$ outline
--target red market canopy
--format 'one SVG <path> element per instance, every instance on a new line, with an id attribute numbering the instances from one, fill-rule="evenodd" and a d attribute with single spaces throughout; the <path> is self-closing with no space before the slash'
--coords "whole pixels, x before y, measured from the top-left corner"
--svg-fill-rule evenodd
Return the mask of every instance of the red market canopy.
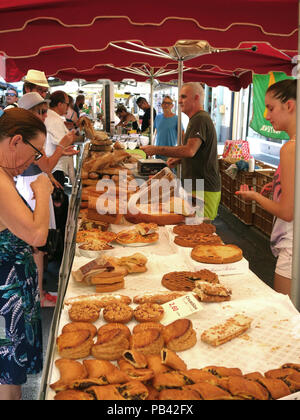
<path id="1" fill-rule="evenodd" d="M 225 86 L 234 91 L 238 91 L 242 88 L 246 88 L 252 81 L 252 71 L 247 71 L 234 73 L 229 71 L 222 71 L 216 68 L 207 65 L 208 69 L 185 69 L 183 77 L 185 82 L 195 81 L 204 83 L 211 87 L 215 87 L 219 85 Z M 126 68 L 114 68 L 107 66 L 96 66 L 94 69 L 80 72 L 73 70 L 67 70 L 58 72 L 57 77 L 62 80 L 67 81 L 75 79 L 83 79 L 87 81 L 93 81 L 101 79 L 108 79 L 117 82 L 121 81 L 124 79 L 132 79 L 143 82 L 147 81 L 150 77 L 149 75 L 142 75 L 137 72 L 126 71 Z M 169 82 L 173 80 L 177 80 L 177 71 L 172 74 L 166 75 L 158 75 L 157 78 L 161 82 Z M 155 72 L 162 69 L 156 69 L 152 68 L 151 70 Z M 136 67 L 131 69 L 137 69 L 140 67 Z"/>
<path id="2" fill-rule="evenodd" d="M 69 45 L 80 50 L 106 48 L 111 41 L 122 41 L 131 40 L 140 41 L 149 46 L 169 47 L 174 45 L 178 40 L 185 39 L 207 40 L 214 48 L 236 48 L 241 41 L 258 41 L 269 42 L 272 46 L 295 55 L 297 51 L 298 21 L 298 0 L 227 0 L 212 0 L 196 5 L 194 0 L 164 2 L 154 0 L 146 7 L 137 0 L 132 0 L 129 6 L 125 1 L 106 2 L 91 0 L 85 5 L 79 0 L 2 0 L 0 4 L 1 29 L 0 34 L 0 50 L 10 57 L 14 57 L 35 54 L 44 46 Z"/>
<path id="3" fill-rule="evenodd" d="M 104 51 L 88 52 L 76 52 L 73 47 L 53 47 L 43 49 L 38 55 L 26 58 L 6 59 L 6 73 L 4 77 L 8 83 L 21 80 L 29 69 L 36 68 L 45 71 L 47 76 L 57 77 L 63 80 L 70 80 L 74 78 L 80 78 L 92 81 L 103 78 L 107 78 L 120 81 L 120 71 L 114 72 L 111 68 L 104 66 L 108 64 L 120 68 L 127 67 L 140 68 L 143 64 L 156 71 L 160 68 L 176 72 L 177 64 L 176 60 L 169 61 L 164 57 L 147 55 L 142 50 L 142 55 L 132 52 L 123 52 L 111 46 Z M 251 71 L 260 74 L 264 74 L 270 71 L 283 71 L 290 76 L 294 65 L 292 58 L 265 43 L 241 43 L 239 49 L 228 51 L 221 51 L 204 54 L 196 58 L 185 61 L 185 65 L 191 69 L 185 73 L 184 81 L 200 81 L 211 86 L 224 85 L 233 90 L 238 90 L 242 87 L 246 87 L 251 81 Z M 127 47 L 127 43 L 121 43 L 120 46 Z M 196 69 L 192 74 L 191 68 Z M 165 53 L 170 54 L 166 48 Z M 162 81 L 167 79 L 159 77 Z M 135 79 L 139 81 L 143 79 Z"/>

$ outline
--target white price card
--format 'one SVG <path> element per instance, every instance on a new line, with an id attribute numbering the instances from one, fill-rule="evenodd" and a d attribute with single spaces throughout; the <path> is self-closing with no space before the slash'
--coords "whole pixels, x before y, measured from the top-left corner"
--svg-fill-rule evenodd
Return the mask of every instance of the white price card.
<path id="1" fill-rule="evenodd" d="M 166 325 L 176 320 L 187 317 L 192 314 L 200 311 L 203 309 L 203 305 L 196 299 L 192 293 L 189 293 L 181 297 L 162 305 L 165 313 L 163 318 L 161 322 L 162 324 Z"/>

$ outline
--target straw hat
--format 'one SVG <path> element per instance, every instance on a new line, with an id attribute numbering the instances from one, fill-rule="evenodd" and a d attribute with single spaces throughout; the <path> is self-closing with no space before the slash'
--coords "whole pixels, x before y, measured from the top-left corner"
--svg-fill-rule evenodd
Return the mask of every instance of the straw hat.
<path id="1" fill-rule="evenodd" d="M 28 70 L 27 74 L 24 78 L 23 80 L 27 82 L 29 82 L 39 86 L 46 87 L 50 87 L 48 83 L 47 79 L 44 72 L 36 70 Z"/>
<path id="2" fill-rule="evenodd" d="M 31 92 L 24 95 L 19 99 L 18 103 L 19 107 L 24 109 L 29 110 L 35 106 L 36 106 L 43 103 L 47 103 L 47 101 L 40 95 L 36 92 Z"/>

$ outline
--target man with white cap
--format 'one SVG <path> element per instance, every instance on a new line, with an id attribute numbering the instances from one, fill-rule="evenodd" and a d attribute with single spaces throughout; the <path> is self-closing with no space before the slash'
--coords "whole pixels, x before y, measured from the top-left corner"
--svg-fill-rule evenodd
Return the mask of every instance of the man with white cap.
<path id="1" fill-rule="evenodd" d="M 28 70 L 27 74 L 24 78 L 23 93 L 24 94 L 32 92 L 36 92 L 40 94 L 45 99 L 49 89 L 49 87 L 50 87 L 44 72 L 37 70 L 35 70 L 31 69 L 33 70 Z"/>

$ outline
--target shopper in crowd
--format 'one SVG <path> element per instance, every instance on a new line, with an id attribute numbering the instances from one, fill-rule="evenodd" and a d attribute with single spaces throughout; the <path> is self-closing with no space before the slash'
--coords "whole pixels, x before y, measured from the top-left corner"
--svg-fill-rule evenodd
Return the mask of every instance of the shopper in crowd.
<path id="1" fill-rule="evenodd" d="M 80 117 L 80 113 L 83 108 L 83 107 L 85 103 L 85 96 L 82 94 L 81 94 L 77 96 L 76 99 L 74 107 L 74 111 L 76 112 L 78 120 Z"/>
<path id="2" fill-rule="evenodd" d="M 0 272 L 0 400 L 16 400 L 21 398 L 21 385 L 27 382 L 27 374 L 36 374 L 42 370 L 42 337 L 37 269 L 33 259 L 32 247 L 44 246 L 47 239 L 49 223 L 49 200 L 53 187 L 48 177 L 41 174 L 31 185 L 32 191 L 36 200 L 36 209 L 32 212 L 15 188 L 14 177 L 22 173 L 35 161 L 41 158 L 46 135 L 46 128 L 42 121 L 30 111 L 15 108 L 0 112 Z"/>
<path id="3" fill-rule="evenodd" d="M 31 209 L 34 210 L 36 202 L 30 186 L 42 172 L 46 173 L 55 187 L 62 188 L 62 186 L 56 181 L 51 172 L 56 165 L 61 156 L 71 156 L 77 153 L 73 148 L 72 144 L 74 140 L 75 136 L 74 132 L 65 135 L 60 142 L 52 156 L 47 157 L 45 152 L 42 149 L 43 157 L 37 161 L 31 164 L 29 168 L 22 174 L 17 177 L 16 187 Z M 34 113 L 44 122 L 47 116 L 48 106 L 47 102 L 36 92 L 31 92 L 22 96 L 19 101 L 19 107 L 32 111 Z M 42 307 L 51 306 L 55 306 L 55 299 L 49 294 L 43 291 L 44 253 L 37 248 L 34 248 L 34 259 L 38 269 L 39 288 Z M 49 229 L 56 229 L 54 206 L 50 196 L 49 210 L 50 208 L 50 220 Z"/>
<path id="4" fill-rule="evenodd" d="M 136 102 L 139 108 L 143 110 L 144 112 L 143 118 L 142 119 L 141 132 L 143 133 L 149 131 L 151 123 L 151 107 L 145 98 L 141 97 L 139 97 Z M 153 107 L 153 120 L 155 120 L 156 116 L 156 111 Z"/>
<path id="5" fill-rule="evenodd" d="M 217 153 L 217 137 L 215 128 L 209 114 L 203 110 L 204 91 L 200 83 L 185 83 L 180 91 L 179 102 L 182 110 L 190 119 L 182 144 L 174 147 L 166 146 L 146 146 L 141 148 L 149 155 L 161 155 L 170 157 L 167 162 L 169 167 L 173 168 L 182 163 L 182 180 L 192 180 L 192 188 L 193 196 L 202 200 L 204 194 L 204 218 L 211 220 L 216 219 L 221 196 L 221 186 Z M 197 180 L 204 180 L 204 192 L 197 189 Z"/>
<path id="6" fill-rule="evenodd" d="M 70 95 L 68 95 L 69 103 L 68 112 L 67 110 L 65 126 L 70 130 L 75 129 L 77 128 L 77 124 L 78 118 L 77 114 L 75 111 L 74 107 L 75 105 L 73 97 Z"/>
<path id="7" fill-rule="evenodd" d="M 56 91 L 50 95 L 50 108 L 48 111 L 45 123 L 47 129 L 46 152 L 47 156 L 53 155 L 58 147 L 60 142 L 69 131 L 65 125 L 64 118 L 68 110 L 69 102 L 68 95 L 62 91 Z M 53 170 L 53 176 L 63 187 L 66 182 L 66 178 L 67 176 L 73 185 L 75 179 L 75 175 L 73 157 L 71 156 L 62 156 Z M 58 194 L 55 193 L 53 199 L 56 218 L 56 227 L 61 230 L 61 231 L 64 236 L 68 210 L 68 197 L 63 191 Z"/>
<path id="8" fill-rule="evenodd" d="M 293 230 L 294 208 L 294 198 L 296 131 L 296 102 L 297 80 L 292 80 L 288 79 L 276 83 L 270 86 L 267 91 L 265 97 L 265 102 L 267 111 L 266 118 L 272 125 L 276 131 L 285 131 L 289 136 L 290 140 L 282 146 L 280 153 L 280 162 L 274 177 L 272 188 L 273 198 L 269 199 L 266 195 L 266 191 L 269 186 L 268 184 L 261 194 L 252 190 L 246 185 L 242 185 L 236 193 L 246 200 L 254 200 L 268 212 L 274 215 L 274 222 L 271 237 L 271 248 L 275 257 L 278 257 L 275 271 L 274 282 L 274 287 L 277 292 L 287 294 L 291 293 L 292 264 L 293 250 Z"/>
<path id="9" fill-rule="evenodd" d="M 128 112 L 126 108 L 123 104 L 119 104 L 116 110 L 116 114 L 120 121 L 116 126 L 117 127 L 121 127 L 128 130 L 134 130 L 139 131 L 139 128 L 138 123 L 134 115 L 133 114 Z"/>
<path id="10" fill-rule="evenodd" d="M 37 70 L 28 70 L 27 74 L 24 78 L 23 93 L 24 94 L 32 92 L 36 92 L 40 94 L 45 99 L 47 95 L 49 90 L 49 85 L 46 77 L 44 72 Z"/>
<path id="11" fill-rule="evenodd" d="M 6 94 L 5 93 L 6 101 L 6 105 L 5 109 L 8 109 L 18 107 L 18 93 L 17 89 L 10 87 L 12 88 L 8 88 Z"/>
<path id="12" fill-rule="evenodd" d="M 176 146 L 178 142 L 178 117 L 171 111 L 174 105 L 173 100 L 170 96 L 166 96 L 163 98 L 162 105 L 163 113 L 157 115 L 154 122 L 154 126 L 155 132 L 154 131 L 155 139 L 155 146 Z M 164 160 L 168 160 L 165 156 L 156 155 L 156 157 Z"/>

